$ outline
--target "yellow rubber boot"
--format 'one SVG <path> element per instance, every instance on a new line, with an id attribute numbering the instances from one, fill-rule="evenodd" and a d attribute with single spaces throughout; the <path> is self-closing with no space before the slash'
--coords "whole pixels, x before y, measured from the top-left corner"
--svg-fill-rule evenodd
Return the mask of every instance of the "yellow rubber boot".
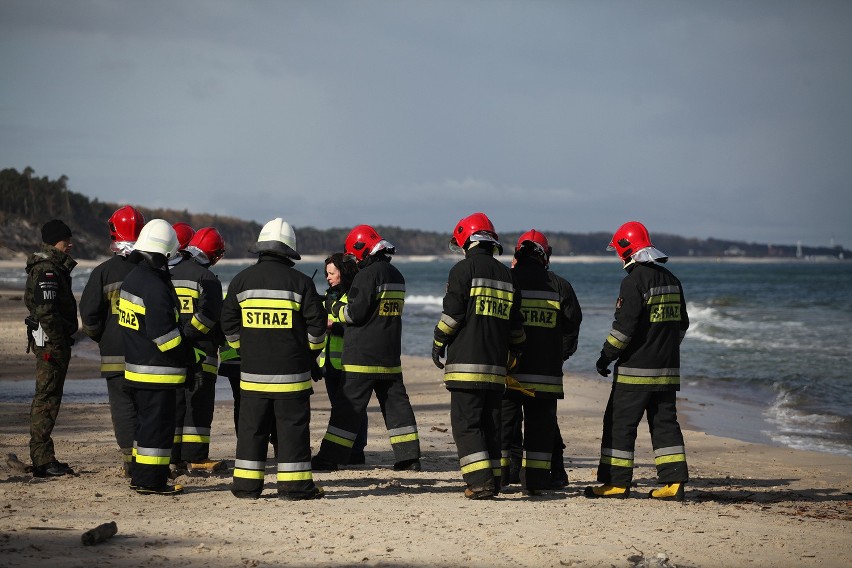
<path id="1" fill-rule="evenodd" d="M 596 487 L 586 487 L 584 491 L 585 498 L 610 498 L 623 499 L 629 497 L 630 493 L 629 487 L 620 487 L 606 484 Z"/>
<path id="2" fill-rule="evenodd" d="M 649 497 L 652 499 L 667 501 L 684 501 L 685 483 L 671 483 L 649 492 Z"/>

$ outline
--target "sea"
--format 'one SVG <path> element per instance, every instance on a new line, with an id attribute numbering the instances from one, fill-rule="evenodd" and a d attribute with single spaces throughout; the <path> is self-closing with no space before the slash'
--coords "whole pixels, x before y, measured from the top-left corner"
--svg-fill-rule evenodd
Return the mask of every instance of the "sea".
<path id="1" fill-rule="evenodd" d="M 680 407 L 688 406 L 687 419 L 694 426 L 709 433 L 754 442 L 852 456 L 852 278 L 852 261 L 796 259 L 786 261 L 674 258 L 667 265 L 682 281 L 691 325 L 682 344 Z M 618 260 L 563 258 L 552 261 L 551 269 L 573 285 L 583 311 L 578 350 L 563 367 L 568 377 L 583 376 L 609 382 L 595 374 L 594 365 L 612 323 L 615 302 L 624 272 Z M 406 279 L 406 298 L 403 316 L 403 353 L 416 356 L 430 357 L 433 329 L 440 315 L 448 271 L 458 257 L 395 257 L 394 262 Z M 66 382 L 65 401 L 106 402 L 106 390 L 102 380 L 93 378 Z M 0 396 L 0 401 L 27 401 L 32 394 L 32 381 L 5 381 Z M 314 279 L 320 294 L 326 289 L 322 257 L 307 257 L 296 266 Z M 253 262 L 227 259 L 213 268 L 225 287 L 234 275 Z M 21 269 L 0 268 L 0 288 L 22 288 L 24 276 Z M 74 289 L 81 292 L 92 268 L 79 268 L 74 271 Z M 86 339 L 75 347 L 79 355 L 97 358 L 97 348 Z M 216 397 L 231 398 L 227 381 L 219 381 Z"/>

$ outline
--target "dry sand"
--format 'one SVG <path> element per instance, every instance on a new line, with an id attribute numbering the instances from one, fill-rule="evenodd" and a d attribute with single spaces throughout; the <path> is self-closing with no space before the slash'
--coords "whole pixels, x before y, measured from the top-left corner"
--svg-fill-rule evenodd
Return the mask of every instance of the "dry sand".
<path id="1" fill-rule="evenodd" d="M 256 501 L 237 500 L 229 494 L 230 475 L 181 476 L 186 493 L 178 497 L 140 496 L 131 491 L 122 475 L 107 404 L 63 404 L 54 435 L 59 458 L 75 467 L 75 476 L 42 480 L 0 464 L 0 566 L 246 566 L 686 566 L 849 566 L 852 552 L 852 458 L 744 443 L 689 429 L 685 431 L 691 480 L 685 504 L 651 502 L 644 496 L 656 483 L 647 427 L 640 427 L 634 497 L 623 501 L 590 501 L 581 496 L 583 487 L 594 483 L 602 416 L 609 384 L 588 376 L 568 376 L 566 400 L 559 403 L 560 424 L 568 445 L 565 456 L 571 482 L 567 489 L 535 497 L 524 496 L 515 484 L 494 501 L 466 501 L 449 426 L 448 395 L 429 359 L 407 357 L 403 362 L 406 382 L 418 420 L 424 459 L 422 473 L 392 471 L 392 454 L 375 400 L 371 406 L 367 464 L 333 473 L 315 473 L 315 480 L 328 491 L 325 500 L 289 503 L 276 499 L 274 462 L 269 460 L 264 496 Z M 33 356 L 24 354 L 21 292 L 0 292 L 0 378 L 9 380 L 33 376 Z M 28 404 L 0 403 L 0 457 L 12 452 L 28 462 Z M 233 459 L 235 447 L 230 400 L 217 403 L 211 456 Z M 313 400 L 312 442 L 318 445 L 328 420 L 329 407 L 323 386 L 319 384 Z M 82 546 L 81 535 L 87 530 L 114 520 L 118 534 L 98 546 Z M 70 378 L 97 377 L 97 364 L 92 359 L 73 358 Z M 699 412 L 686 401 L 681 404 L 682 421 L 688 425 L 690 412 Z"/>

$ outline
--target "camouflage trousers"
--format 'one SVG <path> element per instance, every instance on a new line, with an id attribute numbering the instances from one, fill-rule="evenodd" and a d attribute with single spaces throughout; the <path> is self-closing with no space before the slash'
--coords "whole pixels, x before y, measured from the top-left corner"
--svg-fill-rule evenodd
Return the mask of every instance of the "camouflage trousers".
<path id="1" fill-rule="evenodd" d="M 30 454 L 33 466 L 37 467 L 55 460 L 54 444 L 51 435 L 55 425 L 61 403 L 66 375 L 70 360 L 71 352 L 70 347 L 59 347 L 48 344 L 44 347 L 33 347 L 36 358 L 36 385 L 30 413 Z"/>

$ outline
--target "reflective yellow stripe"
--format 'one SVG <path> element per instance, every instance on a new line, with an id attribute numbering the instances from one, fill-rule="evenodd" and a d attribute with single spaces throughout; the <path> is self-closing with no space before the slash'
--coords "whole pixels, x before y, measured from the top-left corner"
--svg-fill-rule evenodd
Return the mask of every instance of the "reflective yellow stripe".
<path id="1" fill-rule="evenodd" d="M 118 371 L 122 371 L 125 369 L 125 365 L 122 363 L 109 363 L 107 364 L 102 364 L 100 368 L 102 372 Z"/>
<path id="2" fill-rule="evenodd" d="M 210 436 L 194 435 L 183 435 L 182 438 L 183 443 L 202 443 L 209 444 L 210 440 Z"/>
<path id="3" fill-rule="evenodd" d="M 361 365 L 346 365 L 342 365 L 342 369 L 347 372 L 358 373 L 370 373 L 393 374 L 402 372 L 401 366 L 389 367 Z"/>
<path id="4" fill-rule="evenodd" d="M 481 287 L 472 287 L 470 293 L 471 296 L 484 296 L 496 298 L 508 301 L 512 301 L 514 294 L 510 291 L 498 290 L 493 288 Z"/>
<path id="5" fill-rule="evenodd" d="M 522 298 L 521 303 L 522 307 L 538 308 L 542 308 L 559 310 L 561 306 L 559 302 L 552 300 L 532 299 Z"/>
<path id="6" fill-rule="evenodd" d="M 350 448 L 352 448 L 355 442 L 327 432 L 322 439 L 328 440 L 330 442 Z"/>
<path id="7" fill-rule="evenodd" d="M 247 382 L 240 380 L 240 389 L 253 392 L 280 393 L 297 392 L 312 389 L 311 380 L 301 382 L 281 384 L 282 383 L 261 383 Z"/>
<path id="8" fill-rule="evenodd" d="M 210 330 L 210 328 L 203 323 L 195 316 L 193 316 L 190 323 L 194 327 L 203 333 L 207 334 Z"/>
<path id="9" fill-rule="evenodd" d="M 182 337 L 179 335 L 173 339 L 166 342 L 157 346 L 161 352 L 165 352 L 178 346 L 182 342 Z"/>
<path id="10" fill-rule="evenodd" d="M 262 480 L 264 477 L 264 471 L 258 470 L 250 470 L 246 469 L 234 468 L 233 473 L 234 477 L 238 478 L 258 480 Z"/>
<path id="11" fill-rule="evenodd" d="M 647 305 L 659 304 L 666 303 L 680 303 L 682 297 L 678 294 L 664 294 L 657 296 L 651 296 L 647 301 Z"/>
<path id="12" fill-rule="evenodd" d="M 655 464 L 660 465 L 670 463 L 681 462 L 685 462 L 685 454 L 671 454 L 673 455 L 661 456 L 655 458 Z"/>
<path id="13" fill-rule="evenodd" d="M 125 379 L 132 381 L 146 383 L 181 384 L 185 382 L 185 375 L 175 375 L 149 374 L 139 373 L 125 370 Z"/>
<path id="14" fill-rule="evenodd" d="M 168 466 L 170 462 L 170 456 L 152 456 L 142 455 L 137 453 L 135 456 L 135 462 L 148 465 L 164 465 Z"/>
<path id="15" fill-rule="evenodd" d="M 407 434 L 395 436 L 391 436 L 390 439 L 391 444 L 395 444 L 413 441 L 420 439 L 417 433 L 411 433 Z"/>
<path id="16" fill-rule="evenodd" d="M 623 375 L 619 373 L 615 382 L 627 384 L 646 385 L 678 385 L 680 382 L 680 376 L 639 376 Z"/>
<path id="17" fill-rule="evenodd" d="M 218 369 L 218 366 L 216 365 L 204 363 L 202 365 L 202 370 L 205 372 L 213 373 L 213 374 L 217 373 Z"/>
<path id="18" fill-rule="evenodd" d="M 528 468 L 542 469 L 550 471 L 551 467 L 551 461 L 535 460 L 529 460 L 525 458 L 522 461 L 522 466 Z"/>
<path id="19" fill-rule="evenodd" d="M 627 467 L 632 468 L 635 460 L 617 458 L 609 456 L 602 456 L 599 463 L 622 467 Z"/>
<path id="20" fill-rule="evenodd" d="M 461 473 L 469 473 L 483 470 L 491 468 L 490 460 L 486 459 L 487 460 L 481 460 L 461 467 Z"/>
<path id="21" fill-rule="evenodd" d="M 290 481 L 297 481 L 312 480 L 312 471 L 303 471 L 301 472 L 281 472 L 277 473 L 277 481 L 287 482 Z"/>
<path id="22" fill-rule="evenodd" d="M 446 373 L 444 376 L 444 382 L 454 381 L 465 382 L 481 382 L 497 384 L 505 384 L 505 376 L 501 375 L 482 373 L 454 373 Z"/>

